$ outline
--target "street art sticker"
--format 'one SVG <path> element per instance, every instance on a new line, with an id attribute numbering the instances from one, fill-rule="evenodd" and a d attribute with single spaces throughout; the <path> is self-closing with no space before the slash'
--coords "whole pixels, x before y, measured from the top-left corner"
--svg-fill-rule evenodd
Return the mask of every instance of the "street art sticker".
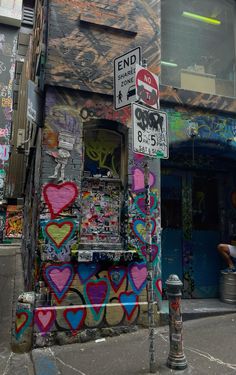
<path id="1" fill-rule="evenodd" d="M 23 217 L 22 206 L 18 206 L 10 205 L 7 208 L 6 216 L 5 233 L 6 237 L 11 238 L 20 238 L 22 237 L 23 223 Z"/>
<path id="2" fill-rule="evenodd" d="M 10 146 L 8 145 L 0 145 L 0 160 L 5 161 L 7 161 L 9 158 Z"/>
<path id="3" fill-rule="evenodd" d="M 85 308 L 81 307 L 70 307 L 68 308 L 67 308 L 63 311 L 63 315 L 71 330 L 73 335 L 75 335 L 80 328 L 82 327 L 87 314 L 87 310 Z"/>
<path id="4" fill-rule="evenodd" d="M 136 168 L 132 168 L 132 191 L 136 192 L 140 192 L 144 191 L 145 187 L 144 180 L 144 173 L 142 169 L 138 168 L 134 167 Z M 151 189 L 155 184 L 156 178 L 155 180 L 155 175 L 151 172 L 149 172 L 149 185 Z"/>
<path id="5" fill-rule="evenodd" d="M 147 268 L 146 263 L 142 262 L 144 263 L 136 263 L 130 264 L 128 268 L 129 270 L 128 275 L 131 286 L 133 290 L 136 294 L 139 294 L 146 285 L 147 275 Z"/>
<path id="6" fill-rule="evenodd" d="M 47 284 L 55 296 L 56 299 L 60 304 L 68 290 L 69 289 L 74 277 L 74 271 L 72 265 L 73 264 L 67 263 L 59 265 L 45 265 L 43 270 L 44 276 L 44 278 Z"/>
<path id="7" fill-rule="evenodd" d="M 79 279 L 82 285 L 83 284 L 85 283 L 100 270 L 100 265 L 97 263 L 87 263 L 89 264 L 83 263 L 79 263 L 77 268 Z"/>
<path id="8" fill-rule="evenodd" d="M 45 227 L 43 227 L 43 230 L 45 237 L 51 241 L 56 251 L 56 252 L 60 251 L 61 247 L 65 245 L 73 236 L 75 232 L 76 226 L 73 220 L 63 219 L 61 220 L 53 220 L 47 223 Z"/>
<path id="9" fill-rule="evenodd" d="M 113 266 L 108 269 L 108 276 L 113 290 L 117 293 L 123 283 L 126 279 L 127 273 L 127 267 L 121 266 Z"/>
<path id="10" fill-rule="evenodd" d="M 162 299 L 162 280 L 160 278 L 156 278 L 158 279 L 154 280 L 154 291 L 159 301 L 160 300 Z"/>
<path id="11" fill-rule="evenodd" d="M 131 291 L 129 292 L 122 292 L 119 296 L 119 300 L 126 315 L 128 320 L 130 320 L 135 310 L 138 306 L 138 296 L 134 293 Z"/>
<path id="12" fill-rule="evenodd" d="M 86 283 L 84 290 L 85 297 L 87 304 L 91 306 L 90 309 L 92 313 L 95 320 L 99 320 L 100 317 L 104 309 L 104 308 L 108 301 L 110 290 L 110 286 L 107 278 L 101 278 L 97 280 L 91 280 Z"/>
<path id="13" fill-rule="evenodd" d="M 39 328 L 42 335 L 46 335 L 50 330 L 52 327 L 56 319 L 56 313 L 55 309 L 35 309 L 34 314 L 34 320 L 37 325 Z"/>
<path id="14" fill-rule="evenodd" d="M 67 164 L 75 143 L 75 137 L 69 132 L 64 132 L 66 131 L 62 132 L 59 132 L 58 139 L 58 149 L 55 151 L 47 151 L 48 154 L 54 158 L 56 163 L 57 163 L 54 172 L 53 176 L 49 176 L 49 178 L 57 178 L 59 174 L 59 181 L 63 181 L 65 177 L 65 168 Z"/>
<path id="15" fill-rule="evenodd" d="M 45 201 L 48 206 L 52 218 L 56 217 L 74 202 L 78 196 L 78 189 L 76 184 L 72 182 L 65 182 L 59 185 L 51 183 L 46 184 L 43 188 L 43 197 Z"/>
<path id="16" fill-rule="evenodd" d="M 31 311 L 26 309 L 18 309 L 16 313 L 15 332 L 16 339 L 19 340 L 19 339 L 30 325 L 32 323 L 32 319 L 33 315 Z"/>

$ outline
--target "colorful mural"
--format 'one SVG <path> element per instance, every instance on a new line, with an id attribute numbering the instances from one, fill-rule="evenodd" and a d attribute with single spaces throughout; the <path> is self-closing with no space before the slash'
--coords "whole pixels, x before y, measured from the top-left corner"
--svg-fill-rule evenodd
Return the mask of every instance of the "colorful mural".
<path id="1" fill-rule="evenodd" d="M 23 222 L 23 208 L 22 206 L 8 205 L 6 213 L 5 234 L 6 237 L 11 238 L 21 238 L 22 236 Z"/>
<path id="2" fill-rule="evenodd" d="M 48 292 L 42 303 L 38 303 L 34 315 L 34 327 L 35 335 L 47 336 L 50 332 L 54 335 L 61 331 L 76 335 L 81 329 L 132 324 L 142 322 L 146 319 L 147 304 L 146 285 L 147 274 L 146 259 L 146 238 L 144 180 L 144 157 L 133 154 L 129 144 L 128 173 L 129 179 L 123 187 L 119 176 L 121 155 L 113 142 L 115 138 L 110 135 L 110 141 L 104 138 L 96 145 L 89 139 L 84 149 L 84 132 L 89 121 L 102 120 L 111 120 L 112 126 L 123 127 L 130 125 L 130 110 L 125 109 L 118 112 L 113 111 L 113 105 L 110 99 L 102 99 L 96 94 L 88 99 L 86 95 L 76 93 L 72 96 L 65 90 L 49 88 L 46 97 L 46 112 L 43 142 L 42 187 L 42 198 L 40 214 L 40 227 L 38 245 L 40 258 L 37 275 L 45 284 Z M 158 161 L 151 161 L 150 166 L 152 233 L 152 257 L 154 265 L 154 289 L 156 301 L 161 299 L 160 242 L 159 234 L 160 228 L 160 199 L 159 190 Z M 73 145 L 66 157 L 63 173 L 55 173 L 55 163 L 60 142 L 59 137 L 62 132 L 69 132 L 73 140 Z M 91 167 L 84 170 L 85 165 Z"/>

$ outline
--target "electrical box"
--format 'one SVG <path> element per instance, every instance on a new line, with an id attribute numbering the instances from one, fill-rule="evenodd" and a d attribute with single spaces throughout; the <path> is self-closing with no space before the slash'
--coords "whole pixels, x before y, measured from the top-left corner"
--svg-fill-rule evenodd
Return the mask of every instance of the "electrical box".
<path id="1" fill-rule="evenodd" d="M 25 134 L 25 129 L 18 129 L 17 134 L 17 148 L 24 148 Z"/>

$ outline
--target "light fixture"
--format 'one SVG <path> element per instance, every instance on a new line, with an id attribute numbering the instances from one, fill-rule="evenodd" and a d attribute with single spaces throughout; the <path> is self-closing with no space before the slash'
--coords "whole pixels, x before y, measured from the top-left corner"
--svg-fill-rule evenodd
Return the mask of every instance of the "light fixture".
<path id="1" fill-rule="evenodd" d="M 220 25 L 221 23 L 221 21 L 216 19 L 211 18 L 199 15 L 194 13 L 183 11 L 182 16 L 195 20 L 203 22 L 214 25 Z"/>
<path id="2" fill-rule="evenodd" d="M 172 62 L 162 61 L 161 60 L 161 65 L 167 66 L 170 67 L 176 67 L 179 65 L 177 64 Z"/>

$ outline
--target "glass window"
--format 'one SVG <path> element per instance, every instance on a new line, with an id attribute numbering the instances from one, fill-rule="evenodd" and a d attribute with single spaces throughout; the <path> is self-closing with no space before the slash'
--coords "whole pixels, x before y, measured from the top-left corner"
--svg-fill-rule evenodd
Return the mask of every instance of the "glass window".
<path id="1" fill-rule="evenodd" d="M 178 88 L 232 97 L 236 97 L 236 89 L 235 85 L 236 81 L 235 47 L 236 25 L 236 2 L 231 0 L 162 0 L 161 19 L 161 83 L 165 85 L 170 85 Z"/>

